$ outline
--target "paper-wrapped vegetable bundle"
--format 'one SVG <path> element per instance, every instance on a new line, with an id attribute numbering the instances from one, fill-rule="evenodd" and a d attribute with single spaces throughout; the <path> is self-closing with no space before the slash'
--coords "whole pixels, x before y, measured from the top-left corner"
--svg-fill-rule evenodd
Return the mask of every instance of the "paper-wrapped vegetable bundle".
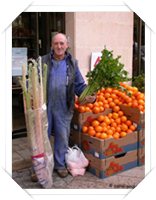
<path id="1" fill-rule="evenodd" d="M 47 131 L 48 125 L 46 105 L 46 95 L 47 65 L 41 65 L 41 59 L 39 59 L 39 62 L 34 61 L 28 65 L 28 75 L 26 72 L 26 66 L 23 66 L 23 75 L 20 81 L 23 91 L 24 102 L 24 106 L 26 122 L 27 131 L 32 157 L 32 163 L 33 167 L 38 179 L 39 183 L 45 188 L 51 188 L 53 184 L 52 174 L 54 165 L 52 148 L 48 136 Z"/>

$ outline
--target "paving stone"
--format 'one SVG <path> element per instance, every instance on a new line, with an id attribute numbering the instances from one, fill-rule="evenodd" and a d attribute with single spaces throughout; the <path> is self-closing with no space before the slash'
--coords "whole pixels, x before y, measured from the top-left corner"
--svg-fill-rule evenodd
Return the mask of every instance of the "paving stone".
<path id="1" fill-rule="evenodd" d="M 19 160 L 15 162 L 13 162 L 12 166 L 12 170 L 13 172 L 20 169 L 24 169 L 32 166 L 32 162 L 31 159 L 23 160 L 24 159 L 20 160 L 19 162 Z"/>
<path id="2" fill-rule="evenodd" d="M 127 175 L 125 176 L 135 177 L 139 177 L 137 178 L 145 176 L 144 167 L 145 166 L 137 166 L 139 167 L 135 167 L 135 170 L 131 169 L 128 170 L 121 173 L 120 172 L 120 176 L 124 176 Z"/>
<path id="3" fill-rule="evenodd" d="M 12 149 L 13 151 L 14 153 L 14 151 L 17 152 L 21 150 L 21 147 L 17 144 L 15 145 L 14 145 Z"/>
<path id="4" fill-rule="evenodd" d="M 25 150 L 21 150 L 20 153 L 21 157 L 26 160 L 29 159 L 31 159 L 31 154 L 29 149 L 23 149 Z"/>
<path id="5" fill-rule="evenodd" d="M 108 187 L 117 188 L 133 188 L 137 186 L 140 182 L 143 179 L 139 178 L 132 177 L 122 176 L 122 177 L 118 175 L 114 175 L 114 176 L 109 177 L 102 180 L 108 185 L 110 186 Z"/>
<path id="6" fill-rule="evenodd" d="M 108 184 L 104 182 L 100 182 L 98 185 L 96 181 L 92 181 L 88 180 L 88 182 L 85 178 L 85 180 L 78 180 L 77 178 L 73 178 L 75 179 L 69 184 L 68 184 L 67 188 L 70 189 L 96 189 L 109 187 L 106 185 Z"/>
<path id="7" fill-rule="evenodd" d="M 23 159 L 20 154 L 16 153 L 18 152 L 13 152 L 12 157 L 13 163 L 23 161 Z"/>
<path id="8" fill-rule="evenodd" d="M 21 144 L 21 139 L 23 138 L 16 138 L 18 139 L 13 139 L 12 141 L 12 145 L 13 147 L 19 144 L 20 142 Z"/>

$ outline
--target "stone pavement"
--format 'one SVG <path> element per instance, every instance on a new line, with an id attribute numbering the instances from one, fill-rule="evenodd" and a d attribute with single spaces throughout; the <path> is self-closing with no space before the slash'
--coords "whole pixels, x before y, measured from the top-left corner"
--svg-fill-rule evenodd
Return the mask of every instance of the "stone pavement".
<path id="1" fill-rule="evenodd" d="M 91 189 L 103 189 L 101 188 L 108 189 L 108 188 L 112 189 L 116 188 L 120 189 L 127 188 L 125 189 L 130 189 L 136 187 L 142 180 L 144 178 L 145 172 L 144 166 L 140 166 L 136 167 L 118 174 L 104 179 L 100 179 L 89 172 L 87 171 L 84 176 L 81 176 L 73 177 L 69 175 L 65 178 L 60 178 L 54 171 L 53 175 L 53 188 L 62 189 L 86 189 L 84 188 Z M 28 146 L 27 137 L 22 137 L 24 138 L 13 139 L 12 146 L 13 153 L 12 160 L 13 164 L 12 165 L 12 177 L 22 188 L 27 189 L 41 189 L 42 187 L 37 183 L 31 182 L 30 176 L 31 174 L 31 167 L 30 152 Z"/>

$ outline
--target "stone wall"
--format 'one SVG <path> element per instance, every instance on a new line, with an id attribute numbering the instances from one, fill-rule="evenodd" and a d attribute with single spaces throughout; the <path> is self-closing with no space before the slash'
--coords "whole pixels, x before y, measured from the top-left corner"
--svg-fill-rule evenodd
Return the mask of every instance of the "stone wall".
<path id="1" fill-rule="evenodd" d="M 91 52 L 101 52 L 105 45 L 109 50 L 113 50 L 114 56 L 121 55 L 120 61 L 125 65 L 125 69 L 129 72 L 130 77 L 132 72 L 132 67 L 133 33 L 133 12 L 78 12 L 74 13 L 68 12 L 70 13 L 66 13 L 66 33 L 69 37 L 70 42 L 71 52 L 78 60 L 80 69 L 84 77 L 90 68 L 91 56 Z"/>

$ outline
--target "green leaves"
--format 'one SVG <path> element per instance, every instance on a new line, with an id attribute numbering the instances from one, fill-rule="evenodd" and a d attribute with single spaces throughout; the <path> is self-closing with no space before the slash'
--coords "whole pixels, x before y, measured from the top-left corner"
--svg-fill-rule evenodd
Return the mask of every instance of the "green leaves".
<path id="1" fill-rule="evenodd" d="M 131 80 L 132 79 L 128 77 L 128 73 L 124 68 L 124 64 L 120 63 L 119 58 L 120 60 L 121 56 L 117 56 L 115 59 L 113 56 L 113 51 L 110 51 L 106 49 L 106 46 L 102 52 L 101 60 L 100 61 L 95 67 L 92 71 L 88 72 L 86 76 L 88 81 L 88 87 L 91 88 L 86 90 L 89 92 L 82 93 L 79 99 L 80 103 L 85 97 L 85 95 L 91 95 L 96 92 L 103 87 L 105 88 L 109 87 L 116 88 L 120 88 L 120 82 L 126 82 Z"/>
<path id="2" fill-rule="evenodd" d="M 124 66 L 123 64 L 119 62 L 119 60 L 121 57 L 122 56 L 117 56 L 117 58 L 113 58 L 113 51 L 109 51 L 105 48 L 102 52 L 102 56 L 100 61 L 96 66 L 93 71 L 89 72 L 88 73 L 86 76 L 88 79 L 88 84 L 91 84 L 92 81 L 100 83 L 99 84 L 100 88 L 103 87 L 114 87 L 119 86 L 119 83 L 122 82 L 126 82 L 132 79 L 128 78 L 128 72 L 122 68 L 124 68 Z"/>
<path id="3" fill-rule="evenodd" d="M 132 85 L 133 86 L 137 87 L 139 90 L 140 91 L 144 93 L 145 91 L 145 74 L 143 73 L 139 74 L 138 76 L 134 76 L 133 78 Z"/>

